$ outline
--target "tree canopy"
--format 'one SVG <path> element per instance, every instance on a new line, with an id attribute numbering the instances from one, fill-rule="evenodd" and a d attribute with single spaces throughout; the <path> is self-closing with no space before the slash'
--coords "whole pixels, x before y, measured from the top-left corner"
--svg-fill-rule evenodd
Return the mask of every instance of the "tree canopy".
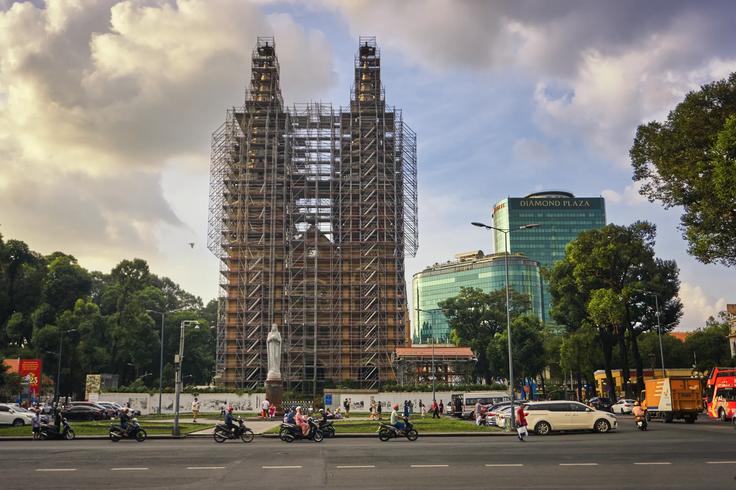
<path id="1" fill-rule="evenodd" d="M 736 265 L 736 72 L 727 78 L 704 86 L 700 90 L 691 92 L 669 114 L 665 122 L 653 121 L 638 127 L 630 154 L 634 172 L 633 179 L 642 183 L 640 192 L 652 202 L 659 201 L 666 207 L 682 206 L 681 226 L 691 254 L 704 263 L 718 262 L 731 266 Z"/>

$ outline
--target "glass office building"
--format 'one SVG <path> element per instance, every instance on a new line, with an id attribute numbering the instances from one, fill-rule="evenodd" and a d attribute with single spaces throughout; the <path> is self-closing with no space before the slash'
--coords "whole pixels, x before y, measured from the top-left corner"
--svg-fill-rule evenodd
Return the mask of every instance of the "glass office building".
<path id="1" fill-rule="evenodd" d="M 504 254 L 484 255 L 482 251 L 469 253 L 456 255 L 456 260 L 442 264 L 436 264 L 414 275 L 412 283 L 413 309 L 412 315 L 413 323 L 413 344 L 429 344 L 433 336 L 437 343 L 449 343 L 450 328 L 444 315 L 440 310 L 438 304 L 442 301 L 458 295 L 461 287 L 473 287 L 488 292 L 505 288 L 505 277 Z M 530 297 L 532 313 L 542 319 L 543 315 L 542 287 L 539 263 L 520 254 L 511 254 L 509 258 L 509 283 L 511 288 Z"/>
<path id="2" fill-rule="evenodd" d="M 512 254 L 521 253 L 539 262 L 542 267 L 551 268 L 554 263 L 565 257 L 565 246 L 583 231 L 601 228 L 606 225 L 605 204 L 603 197 L 578 197 L 566 192 L 551 191 L 531 194 L 521 198 L 510 197 L 496 203 L 493 212 L 493 226 L 497 228 L 515 230 L 508 234 L 509 248 Z M 497 254 L 506 251 L 503 232 L 494 231 L 494 244 Z M 545 323 L 549 321 L 549 313 L 551 306 L 551 297 L 544 286 L 543 311 Z M 540 224 L 537 228 L 518 230 L 521 225 Z"/>

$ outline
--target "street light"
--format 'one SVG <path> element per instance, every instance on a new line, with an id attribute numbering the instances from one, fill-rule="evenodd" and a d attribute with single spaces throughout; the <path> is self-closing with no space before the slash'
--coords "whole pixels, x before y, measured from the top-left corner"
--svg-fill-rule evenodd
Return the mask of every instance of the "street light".
<path id="1" fill-rule="evenodd" d="M 160 346 L 160 355 L 159 388 L 159 402 L 157 412 L 160 416 L 161 413 L 162 399 L 163 383 L 162 385 L 163 375 L 163 367 L 164 345 L 164 330 L 166 310 L 159 311 L 150 309 L 146 309 L 146 313 L 155 313 L 161 315 L 161 323 Z M 180 308 L 168 311 L 171 313 L 183 310 L 185 308 Z"/>
<path id="2" fill-rule="evenodd" d="M 637 289 L 633 291 L 639 292 L 643 294 L 653 296 L 655 299 L 655 313 L 657 320 L 657 328 L 661 360 L 662 370 L 663 377 L 666 377 L 666 373 L 663 352 L 663 346 L 662 342 L 660 321 L 659 298 L 659 294 L 651 291 L 645 290 L 641 290 Z"/>
<path id="3" fill-rule="evenodd" d="M 435 353 L 435 341 L 434 334 L 433 323 L 430 322 L 430 334 L 432 341 L 432 388 L 433 402 L 436 402 L 436 389 L 435 384 L 436 376 Z M 434 314 L 436 310 L 424 310 L 418 307 L 414 309 L 419 312 L 429 313 L 430 315 Z"/>
<path id="4" fill-rule="evenodd" d="M 54 399 L 56 404 L 58 404 L 59 398 L 59 393 L 60 375 L 62 354 L 62 350 L 63 342 L 62 344 L 63 334 L 66 334 L 78 331 L 75 329 L 70 329 L 65 331 L 59 330 L 59 348 L 57 362 L 57 374 L 55 388 L 55 392 Z"/>
<path id="5" fill-rule="evenodd" d="M 508 346 L 509 372 L 510 410 L 511 429 L 515 429 L 514 396 L 514 381 L 513 370 L 512 347 L 512 341 L 510 311 L 509 272 L 508 263 L 509 250 L 508 235 L 512 232 L 533 228 L 541 226 L 540 224 L 526 224 L 513 229 L 503 229 L 477 222 L 470 223 L 474 226 L 498 231 L 504 234 L 505 246 L 505 253 L 504 257 L 505 269 L 506 308 Z"/>
<path id="6" fill-rule="evenodd" d="M 172 432 L 172 436 L 180 436 L 179 423 L 179 409 L 180 395 L 182 387 L 182 367 L 184 348 L 184 344 L 185 328 L 188 326 L 194 326 L 197 331 L 199 328 L 199 322 L 195 320 L 183 320 L 180 325 L 180 337 L 179 352 L 175 357 L 176 370 L 175 387 L 175 413 L 174 424 Z"/>

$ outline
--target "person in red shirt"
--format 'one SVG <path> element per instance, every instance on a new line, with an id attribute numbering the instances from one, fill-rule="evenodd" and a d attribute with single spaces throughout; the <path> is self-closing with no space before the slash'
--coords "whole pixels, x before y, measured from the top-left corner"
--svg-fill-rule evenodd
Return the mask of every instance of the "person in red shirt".
<path id="1" fill-rule="evenodd" d="M 522 443 L 527 435 L 528 435 L 526 415 L 530 415 L 524 411 L 525 405 L 522 403 L 516 411 L 517 436 Z"/>

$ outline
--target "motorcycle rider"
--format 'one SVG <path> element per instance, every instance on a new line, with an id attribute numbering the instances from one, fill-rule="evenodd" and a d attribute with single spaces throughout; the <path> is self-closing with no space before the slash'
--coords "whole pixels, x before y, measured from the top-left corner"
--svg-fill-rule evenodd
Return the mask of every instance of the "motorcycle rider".
<path id="1" fill-rule="evenodd" d="M 126 405 L 119 413 L 120 425 L 122 432 L 123 436 L 127 436 L 130 426 L 129 422 L 130 420 L 129 409 Z"/>
<path id="2" fill-rule="evenodd" d="M 309 425 L 307 421 L 307 417 L 303 415 L 301 406 L 297 406 L 296 408 L 295 423 L 300 426 L 302 431 L 302 435 L 306 437 L 309 431 Z"/>
<path id="3" fill-rule="evenodd" d="M 405 424 L 398 420 L 399 418 L 398 410 L 399 406 L 396 402 L 392 407 L 392 411 L 390 417 L 390 423 L 397 431 L 401 431 L 405 429 Z"/>
<path id="4" fill-rule="evenodd" d="M 641 406 L 639 401 L 635 401 L 634 406 L 632 409 L 632 414 L 635 419 L 635 423 L 638 423 L 640 420 L 643 421 L 643 425 L 645 428 L 647 423 L 646 420 L 646 409 Z"/>
<path id="5" fill-rule="evenodd" d="M 224 421 L 228 431 L 228 433 L 232 434 L 234 428 L 233 419 L 233 408 L 232 406 L 228 406 L 227 411 L 225 415 Z"/>

